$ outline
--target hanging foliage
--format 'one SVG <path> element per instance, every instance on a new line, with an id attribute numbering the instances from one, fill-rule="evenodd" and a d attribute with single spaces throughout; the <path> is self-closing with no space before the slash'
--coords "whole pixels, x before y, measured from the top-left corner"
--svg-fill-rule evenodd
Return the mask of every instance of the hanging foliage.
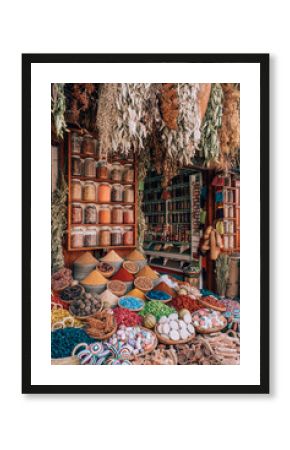
<path id="1" fill-rule="evenodd" d="M 154 155 L 155 167 L 158 173 L 162 173 L 162 185 L 165 189 L 171 180 L 177 173 L 179 168 L 188 166 L 194 156 L 199 144 L 200 138 L 200 126 L 201 124 L 198 97 L 200 86 L 197 84 L 184 83 L 177 85 L 177 90 L 179 101 L 179 111 L 177 123 L 178 127 L 177 130 L 169 129 L 162 117 L 160 102 L 160 94 L 156 96 L 156 100 L 153 109 L 155 124 L 154 149 Z"/>
<path id="2" fill-rule="evenodd" d="M 103 159 L 107 159 L 108 155 L 112 150 L 112 137 L 114 125 L 117 121 L 117 91 L 118 85 L 115 83 L 106 83 L 101 85 L 99 96 L 99 100 L 97 114 L 97 118 L 96 122 L 98 131 L 98 137 L 100 154 Z"/>
<path id="3" fill-rule="evenodd" d="M 63 238 L 66 230 L 67 220 L 67 206 L 66 206 L 68 190 L 67 184 L 62 174 L 60 185 L 52 195 L 51 214 L 51 263 L 52 273 L 64 267 L 63 242 Z"/>
<path id="4" fill-rule="evenodd" d="M 178 126 L 177 122 L 179 109 L 179 102 L 177 90 L 177 85 L 172 83 L 163 83 L 161 89 L 161 114 L 164 121 L 167 127 L 174 130 L 177 130 Z"/>
<path id="5" fill-rule="evenodd" d="M 224 169 L 228 169 L 231 167 L 237 165 L 235 161 L 238 155 L 240 144 L 240 93 L 239 88 L 236 84 L 230 83 L 222 83 L 223 97 L 223 108 L 222 123 L 219 132 L 221 151 L 221 165 Z"/>
<path id="6" fill-rule="evenodd" d="M 94 131 L 96 126 L 96 119 L 97 105 L 98 93 L 97 84 L 93 83 L 67 83 L 65 86 L 65 92 L 67 101 L 66 108 L 66 122 L 89 131 Z"/>
<path id="7" fill-rule="evenodd" d="M 211 163 L 218 163 L 220 156 L 221 151 L 219 137 L 218 132 L 222 124 L 223 102 L 223 92 L 222 88 L 220 84 L 217 83 L 212 85 L 211 93 L 207 109 L 205 116 L 204 121 L 201 128 L 201 137 L 199 149 L 200 149 L 200 155 L 204 161 L 205 166 L 210 166 Z"/>
<path id="8" fill-rule="evenodd" d="M 66 98 L 64 92 L 64 83 L 53 83 L 52 86 L 51 109 L 52 121 L 52 128 L 53 132 L 57 139 L 63 138 L 63 132 L 67 130 L 65 118 L 66 102 Z"/>
<path id="9" fill-rule="evenodd" d="M 147 139 L 150 132 L 149 123 L 145 123 L 148 116 L 147 112 L 148 102 L 150 97 L 151 87 L 149 83 L 119 83 L 117 86 L 117 99 L 116 103 L 117 107 L 117 121 L 115 122 L 113 130 L 112 143 L 114 153 L 121 153 L 125 158 L 129 154 L 131 149 L 133 149 L 134 153 L 138 154 L 144 150 L 146 145 Z"/>

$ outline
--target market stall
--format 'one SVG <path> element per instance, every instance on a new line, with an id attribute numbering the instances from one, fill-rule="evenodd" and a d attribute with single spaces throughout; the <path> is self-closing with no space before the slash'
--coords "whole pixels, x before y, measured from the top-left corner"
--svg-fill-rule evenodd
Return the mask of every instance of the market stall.
<path id="1" fill-rule="evenodd" d="M 147 364 L 239 364 L 240 315 L 239 283 L 240 219 L 239 124 L 239 85 L 235 84 L 52 84 L 52 300 L 51 304 L 52 364 Z"/>

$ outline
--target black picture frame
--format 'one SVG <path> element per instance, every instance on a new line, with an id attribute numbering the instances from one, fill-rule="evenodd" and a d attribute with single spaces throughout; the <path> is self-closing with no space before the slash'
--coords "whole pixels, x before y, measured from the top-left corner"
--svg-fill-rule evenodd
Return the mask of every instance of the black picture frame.
<path id="1" fill-rule="evenodd" d="M 22 210 L 22 393 L 43 394 L 260 394 L 269 394 L 269 243 L 269 97 L 269 54 L 22 54 Z M 260 232 L 260 260 L 261 264 L 260 279 L 260 385 L 135 385 L 131 386 L 115 385 L 31 385 L 31 378 L 31 67 L 33 63 L 171 63 L 253 63 L 260 64 Z"/>

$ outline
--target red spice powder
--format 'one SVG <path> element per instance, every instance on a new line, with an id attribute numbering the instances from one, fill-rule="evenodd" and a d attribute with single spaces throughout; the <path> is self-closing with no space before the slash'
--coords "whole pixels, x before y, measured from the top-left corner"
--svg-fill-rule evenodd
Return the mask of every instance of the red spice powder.
<path id="1" fill-rule="evenodd" d="M 164 282 L 162 282 L 158 284 L 153 290 L 159 290 L 164 292 L 168 294 L 174 298 L 176 296 L 176 292 L 169 286 Z"/>
<path id="2" fill-rule="evenodd" d="M 111 277 L 111 280 L 117 280 L 125 282 L 129 282 L 134 280 L 134 275 L 130 273 L 126 270 L 124 268 L 120 268 L 118 272 Z"/>
<path id="3" fill-rule="evenodd" d="M 182 309 L 186 309 L 192 312 L 196 311 L 202 307 L 202 306 L 199 301 L 191 298 L 191 297 L 184 295 L 180 295 L 176 297 L 175 297 L 173 301 L 172 300 L 172 305 L 175 309 L 179 310 Z"/>

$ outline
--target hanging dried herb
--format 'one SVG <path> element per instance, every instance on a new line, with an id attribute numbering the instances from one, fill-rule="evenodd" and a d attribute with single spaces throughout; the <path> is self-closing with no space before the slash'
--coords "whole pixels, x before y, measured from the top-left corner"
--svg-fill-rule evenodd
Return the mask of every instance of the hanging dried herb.
<path id="1" fill-rule="evenodd" d="M 134 153 L 138 154 L 144 150 L 150 130 L 146 119 L 148 118 L 147 109 L 151 91 L 150 88 L 150 84 L 140 83 L 123 83 L 117 85 L 117 120 L 114 125 L 112 143 L 114 152 L 122 154 L 125 158 L 129 154 L 131 149 L 133 149 Z"/>
<path id="2" fill-rule="evenodd" d="M 234 165 L 237 157 L 240 144 L 240 92 L 238 86 L 232 83 L 222 83 L 223 97 L 223 112 L 221 129 L 219 131 L 220 144 L 222 153 L 221 158 L 221 164 L 224 169 L 228 169 Z"/>
<path id="3" fill-rule="evenodd" d="M 221 254 L 216 261 L 216 279 L 217 291 L 220 296 L 225 296 L 227 284 L 227 282 L 229 275 L 229 256 L 225 254 Z"/>
<path id="4" fill-rule="evenodd" d="M 204 160 L 205 165 L 209 166 L 212 162 L 217 163 L 220 157 L 220 143 L 218 133 L 222 123 L 222 117 L 223 109 L 222 105 L 223 99 L 223 93 L 222 88 L 220 84 L 217 83 L 212 85 L 211 93 L 206 113 L 203 124 L 201 128 L 201 137 L 199 149 L 200 149 L 200 155 Z"/>
<path id="5" fill-rule="evenodd" d="M 161 114 L 164 121 L 167 127 L 176 131 L 178 127 L 177 120 L 178 116 L 179 108 L 178 109 L 179 103 L 178 96 L 176 86 L 178 85 L 171 83 L 163 83 L 161 90 Z"/>
<path id="6" fill-rule="evenodd" d="M 61 177 L 60 185 L 52 195 L 51 214 L 51 263 L 52 273 L 64 267 L 63 244 L 63 238 L 66 230 L 67 220 L 66 215 L 67 217 L 67 201 L 68 187 L 63 175 Z"/>
<path id="7" fill-rule="evenodd" d="M 98 95 L 97 83 L 67 83 L 65 86 L 65 93 L 67 102 L 66 107 L 66 118 L 67 122 L 75 126 L 79 126 L 79 127 L 89 131 L 95 131 L 96 125 L 96 119 Z"/>
<path id="8" fill-rule="evenodd" d="M 101 85 L 100 89 L 96 123 L 97 125 L 99 141 L 99 147 L 101 156 L 103 159 L 107 159 L 109 154 L 112 150 L 112 139 L 114 124 L 118 123 L 117 122 L 117 91 L 118 85 L 115 83 L 106 83 Z"/>
<path id="9" fill-rule="evenodd" d="M 177 86 L 177 90 L 179 101 L 178 128 L 175 130 L 168 128 L 161 115 L 160 96 L 157 95 L 153 110 L 155 122 L 155 136 L 154 153 L 155 151 L 154 159 L 155 167 L 158 173 L 162 173 L 162 185 L 165 189 L 171 180 L 177 173 L 179 168 L 188 166 L 194 156 L 199 144 L 200 138 L 200 126 L 201 124 L 198 97 L 200 86 L 197 84 L 184 83 Z"/>
<path id="10" fill-rule="evenodd" d="M 57 139 L 59 138 L 63 138 L 63 132 L 66 131 L 66 122 L 64 117 L 66 108 L 66 100 L 64 92 L 64 83 L 53 83 L 52 86 L 51 109 L 52 119 L 52 128 L 53 132 Z"/>

